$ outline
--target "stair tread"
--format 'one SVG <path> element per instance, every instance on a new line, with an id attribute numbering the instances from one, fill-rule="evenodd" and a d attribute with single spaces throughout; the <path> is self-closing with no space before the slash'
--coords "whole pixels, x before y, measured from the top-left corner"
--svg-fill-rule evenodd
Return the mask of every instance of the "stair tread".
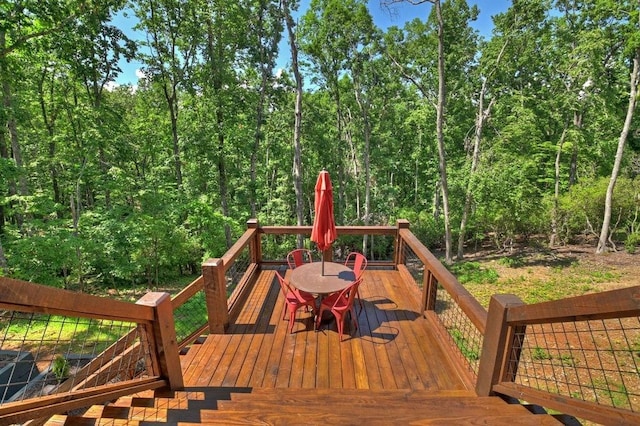
<path id="1" fill-rule="evenodd" d="M 391 400 L 381 401 L 375 400 L 360 400 L 356 399 L 339 401 L 320 399 L 315 401 L 298 400 L 291 396 L 291 399 L 279 401 L 275 404 L 271 401 L 250 400 L 242 401 L 218 401 L 217 407 L 218 411 L 268 410 L 278 406 L 277 411 L 288 412 L 323 412 L 328 410 L 347 414 L 355 411 L 380 414 L 417 412 L 422 413 L 438 413 L 446 417 L 459 412 L 485 414 L 498 412 L 502 414 L 527 415 L 531 414 L 526 408 L 516 404 L 507 404 L 495 397 L 490 397 L 459 399 L 444 399 L 440 398 L 411 401 Z"/>
<path id="2" fill-rule="evenodd" d="M 255 424 L 288 425 L 302 424 L 307 425 L 325 425 L 329 424 L 352 425 L 360 425 L 365 423 L 369 426 L 376 425 L 388 425 L 392 418 L 394 424 L 422 424 L 429 425 L 440 424 L 444 425 L 459 424 L 510 426 L 516 424 L 525 426 L 532 425 L 562 425 L 559 421 L 548 415 L 514 415 L 451 413 L 447 416 L 439 415 L 435 413 L 431 415 L 420 413 L 408 413 L 400 414 L 393 412 L 382 415 L 378 413 L 370 414 L 366 411 L 360 411 L 350 414 L 327 412 L 306 412 L 290 413 L 274 410 L 267 412 L 263 410 L 248 410 L 235 412 L 206 410 L 201 412 L 200 424 L 213 424 L 238 425 Z"/>

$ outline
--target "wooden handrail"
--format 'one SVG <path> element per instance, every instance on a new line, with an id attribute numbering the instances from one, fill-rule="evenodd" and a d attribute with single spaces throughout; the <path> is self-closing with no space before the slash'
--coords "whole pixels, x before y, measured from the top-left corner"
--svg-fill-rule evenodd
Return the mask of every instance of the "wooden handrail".
<path id="1" fill-rule="evenodd" d="M 154 309 L 150 307 L 137 305 L 126 302 L 44 286 L 20 280 L 3 277 L 0 277 L 0 309 L 15 310 L 25 312 L 66 315 L 72 314 L 77 317 L 149 323 L 155 319 Z"/>
<path id="2" fill-rule="evenodd" d="M 398 228 L 394 226 L 336 226 L 337 235 L 396 235 Z M 260 226 L 259 228 L 261 233 L 266 234 L 287 235 L 306 234 L 310 235 L 312 230 L 312 226 Z"/>
<path id="3" fill-rule="evenodd" d="M 408 245 L 424 265 L 426 270 L 428 270 L 445 289 L 468 317 L 482 335 L 484 334 L 487 320 L 487 312 L 483 306 L 461 285 L 457 279 L 428 249 L 409 229 L 400 229 L 399 233 L 404 243 Z"/>
<path id="4" fill-rule="evenodd" d="M 560 322 L 632 317 L 640 315 L 640 286 L 613 290 L 594 294 L 590 294 L 530 305 L 513 307 L 508 310 L 507 321 L 508 325 L 554 323 Z"/>

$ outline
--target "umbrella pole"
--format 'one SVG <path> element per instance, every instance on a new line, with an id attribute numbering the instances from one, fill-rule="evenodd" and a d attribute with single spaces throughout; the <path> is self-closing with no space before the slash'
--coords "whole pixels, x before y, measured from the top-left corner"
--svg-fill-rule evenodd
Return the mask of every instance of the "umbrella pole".
<path id="1" fill-rule="evenodd" d="M 324 276 L 324 252 L 322 258 L 321 271 L 321 275 Z"/>

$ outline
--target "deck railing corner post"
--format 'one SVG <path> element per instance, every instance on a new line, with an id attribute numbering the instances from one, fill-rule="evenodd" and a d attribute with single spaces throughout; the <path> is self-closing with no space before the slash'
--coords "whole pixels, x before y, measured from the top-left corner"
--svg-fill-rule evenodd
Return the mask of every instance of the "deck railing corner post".
<path id="1" fill-rule="evenodd" d="M 492 387 L 505 379 L 509 354 L 512 353 L 513 344 L 516 337 L 512 327 L 507 322 L 508 308 L 523 305 L 522 300 L 514 295 L 504 294 L 492 296 L 489 306 L 476 384 L 476 393 L 480 396 L 489 396 L 493 394 Z"/>
<path id="2" fill-rule="evenodd" d="M 226 280 L 223 260 L 219 258 L 213 258 L 205 261 L 202 266 L 202 274 L 204 282 L 205 300 L 206 301 L 209 327 L 209 332 L 213 334 L 224 334 L 225 330 L 229 323 L 229 318 L 227 301 Z"/>
<path id="3" fill-rule="evenodd" d="M 262 261 L 261 238 L 260 228 L 258 219 L 252 218 L 247 221 L 247 229 L 254 229 L 255 231 L 253 239 L 249 247 L 250 252 L 251 262 L 260 265 Z"/>
<path id="4" fill-rule="evenodd" d="M 152 324 L 154 338 L 148 340 L 155 343 L 151 349 L 157 361 L 161 377 L 165 378 L 169 383 L 169 387 L 173 390 L 182 389 L 184 386 L 175 327 L 171 298 L 168 293 L 160 292 L 149 292 L 136 302 L 138 304 L 148 306 L 153 308 L 155 312 L 155 320 Z"/>
<path id="5" fill-rule="evenodd" d="M 401 229 L 410 229 L 410 222 L 405 219 L 397 219 L 397 228 L 395 242 L 394 259 L 396 270 L 398 267 L 398 265 L 405 263 L 405 259 L 403 253 L 404 252 L 403 243 L 401 235 Z"/>

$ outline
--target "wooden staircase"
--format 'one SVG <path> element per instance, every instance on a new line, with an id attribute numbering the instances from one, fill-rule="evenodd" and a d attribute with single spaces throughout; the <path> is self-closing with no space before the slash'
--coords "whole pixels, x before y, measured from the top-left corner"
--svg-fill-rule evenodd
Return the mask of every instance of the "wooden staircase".
<path id="1" fill-rule="evenodd" d="M 119 399 L 107 405 L 90 407 L 85 413 L 77 415 L 56 415 L 47 422 L 47 426 L 104 425 L 154 425 L 180 424 L 184 426 L 210 424 L 239 425 L 338 425 L 379 425 L 402 424 L 447 425 L 560 425 L 566 423 L 546 413 L 536 414 L 519 404 L 509 404 L 498 397 L 478 397 L 468 391 L 317 389 L 269 388 L 193 388 L 174 392 L 161 389 Z"/>

